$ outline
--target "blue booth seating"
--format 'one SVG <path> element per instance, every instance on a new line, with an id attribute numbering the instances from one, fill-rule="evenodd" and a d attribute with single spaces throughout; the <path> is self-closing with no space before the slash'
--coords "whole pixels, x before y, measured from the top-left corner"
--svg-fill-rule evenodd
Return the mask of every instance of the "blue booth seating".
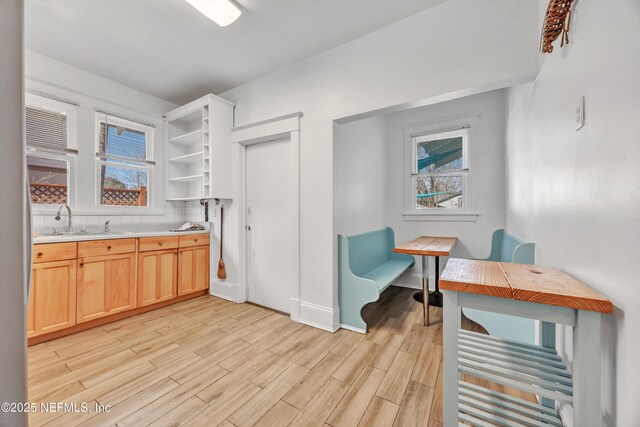
<path id="1" fill-rule="evenodd" d="M 502 338 L 516 340 L 527 343 L 533 344 L 535 341 L 535 322 L 531 319 L 517 317 L 478 310 L 466 308 L 463 311 L 465 316 L 484 327 L 490 335 Z M 481 260 L 500 262 L 510 262 L 524 264 L 535 264 L 535 243 L 526 243 L 515 237 L 505 232 L 504 228 L 493 231 L 491 250 L 489 257 Z"/>
<path id="2" fill-rule="evenodd" d="M 341 327 L 366 334 L 367 326 L 360 314 L 362 308 L 367 304 L 378 300 L 381 293 L 415 263 L 414 257 L 410 255 L 393 253 L 395 245 L 393 230 L 388 227 L 384 229 L 351 236 L 338 235 L 338 266 L 340 321 Z"/>

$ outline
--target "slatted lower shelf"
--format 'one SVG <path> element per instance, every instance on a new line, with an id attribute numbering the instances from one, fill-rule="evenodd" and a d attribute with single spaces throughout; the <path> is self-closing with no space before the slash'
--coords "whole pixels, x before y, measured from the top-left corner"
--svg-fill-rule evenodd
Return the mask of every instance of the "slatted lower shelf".
<path id="1" fill-rule="evenodd" d="M 530 402 L 502 393 L 471 384 L 464 381 L 458 381 L 458 392 L 459 402 L 458 411 L 459 425 L 464 426 L 468 425 L 481 427 L 498 426 L 561 427 L 561 422 L 554 410 L 535 403 Z"/>
<path id="2" fill-rule="evenodd" d="M 570 372 L 555 350 L 534 345 L 522 343 L 464 330 L 458 330 L 458 368 L 459 372 L 504 385 L 516 389 L 561 402 L 571 404 L 573 399 L 573 381 Z"/>

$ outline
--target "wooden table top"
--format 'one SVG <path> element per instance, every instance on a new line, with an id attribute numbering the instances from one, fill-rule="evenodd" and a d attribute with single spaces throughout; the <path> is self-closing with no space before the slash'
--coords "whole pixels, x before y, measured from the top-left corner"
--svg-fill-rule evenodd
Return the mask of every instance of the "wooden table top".
<path id="1" fill-rule="evenodd" d="M 421 236 L 409 242 L 400 245 L 394 248 L 394 252 L 414 255 L 429 256 L 449 256 L 452 249 L 455 245 L 458 238 L 452 237 Z"/>
<path id="2" fill-rule="evenodd" d="M 613 308 L 611 301 L 577 280 L 557 269 L 543 266 L 462 259 L 450 259 L 440 279 L 440 288 L 444 290 L 451 290 L 492 296 L 537 303 L 612 314 Z"/>

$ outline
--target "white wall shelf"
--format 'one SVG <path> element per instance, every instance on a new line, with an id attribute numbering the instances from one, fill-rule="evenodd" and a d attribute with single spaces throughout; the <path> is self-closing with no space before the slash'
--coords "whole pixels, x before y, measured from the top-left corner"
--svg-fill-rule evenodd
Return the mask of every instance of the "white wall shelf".
<path id="1" fill-rule="evenodd" d="M 233 123 L 233 104 L 213 95 L 208 95 L 165 114 L 167 122 L 167 136 L 165 148 L 166 158 L 166 199 L 172 201 L 186 201 L 210 198 L 232 198 L 231 145 L 231 130 Z"/>
<path id="2" fill-rule="evenodd" d="M 202 139 L 201 134 L 204 132 L 201 128 L 196 130 L 192 131 L 170 138 L 168 142 L 175 144 L 190 144 L 201 143 Z"/>
<path id="3" fill-rule="evenodd" d="M 202 197 L 198 196 L 194 196 L 192 197 L 173 198 L 167 199 L 167 201 L 194 201 L 202 199 Z"/>
<path id="4" fill-rule="evenodd" d="M 170 177 L 169 182 L 186 182 L 197 181 L 203 179 L 204 174 L 200 174 L 198 175 L 183 176 L 171 178 Z"/>
<path id="5" fill-rule="evenodd" d="M 174 163 L 190 163 L 196 161 L 198 161 L 203 155 L 203 153 L 204 152 L 201 151 L 194 153 L 180 156 L 169 159 L 169 162 Z"/>

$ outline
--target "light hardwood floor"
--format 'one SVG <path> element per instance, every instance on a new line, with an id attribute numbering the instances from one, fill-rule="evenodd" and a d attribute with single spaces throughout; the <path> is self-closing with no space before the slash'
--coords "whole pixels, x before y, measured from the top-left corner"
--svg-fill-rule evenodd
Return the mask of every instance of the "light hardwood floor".
<path id="1" fill-rule="evenodd" d="M 367 335 L 341 330 L 334 334 L 290 321 L 288 317 L 250 304 L 236 304 L 217 298 L 205 296 L 35 346 L 29 349 L 29 394 L 31 402 L 87 403 L 92 412 L 37 412 L 30 415 L 30 426 L 108 426 L 112 425 L 195 426 L 420 426 L 442 426 L 442 335 L 440 322 L 428 328 L 423 326 L 421 305 L 412 300 L 413 290 L 391 287 L 379 301 L 366 307 L 363 314 L 372 327 Z M 95 404 L 110 405 L 110 412 L 95 413 Z M 441 310 L 432 308 L 432 319 L 441 319 Z"/>

